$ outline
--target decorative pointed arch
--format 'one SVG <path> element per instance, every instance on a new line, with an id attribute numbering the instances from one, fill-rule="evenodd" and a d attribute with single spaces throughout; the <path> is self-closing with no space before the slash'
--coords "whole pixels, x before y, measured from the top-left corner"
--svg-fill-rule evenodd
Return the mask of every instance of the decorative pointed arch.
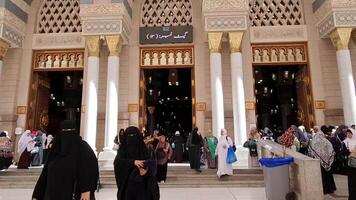
<path id="1" fill-rule="evenodd" d="M 40 8 L 38 16 L 37 29 L 37 33 L 66 33 L 81 32 L 82 30 L 81 22 L 79 18 L 80 5 L 79 0 L 44 0 Z"/>
<path id="2" fill-rule="evenodd" d="M 143 0 L 141 10 L 141 24 L 140 22 L 141 27 L 151 27 L 172 26 L 183 26 L 192 25 L 193 20 L 192 17 L 192 5 L 190 0 Z"/>

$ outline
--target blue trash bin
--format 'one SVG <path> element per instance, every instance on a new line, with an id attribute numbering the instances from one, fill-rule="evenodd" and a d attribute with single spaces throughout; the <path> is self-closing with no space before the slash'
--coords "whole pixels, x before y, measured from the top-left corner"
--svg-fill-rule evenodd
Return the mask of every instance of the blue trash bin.
<path id="1" fill-rule="evenodd" d="M 289 194 L 289 164 L 293 163 L 294 161 L 293 157 L 283 157 L 281 158 L 261 158 L 259 161 L 263 168 L 265 184 L 266 196 L 268 200 L 285 200 L 285 197 L 288 192 Z"/>

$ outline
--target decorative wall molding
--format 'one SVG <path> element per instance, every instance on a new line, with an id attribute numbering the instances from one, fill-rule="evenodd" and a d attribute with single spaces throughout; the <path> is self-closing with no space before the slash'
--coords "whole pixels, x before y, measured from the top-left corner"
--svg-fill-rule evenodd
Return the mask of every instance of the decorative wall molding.
<path id="1" fill-rule="evenodd" d="M 332 0 L 332 7 L 335 8 L 349 8 L 356 7 L 356 0 Z"/>
<path id="2" fill-rule="evenodd" d="M 33 46 L 32 48 L 36 50 L 45 49 L 70 49 L 81 48 L 85 48 L 85 40 L 81 33 L 55 33 L 51 34 L 34 34 L 33 37 Z"/>
<path id="3" fill-rule="evenodd" d="M 251 43 L 262 43 L 283 42 L 303 42 L 308 40 L 307 33 L 307 27 L 304 25 L 297 25 L 295 26 L 272 26 L 254 27 L 250 27 L 250 39 Z"/>
<path id="4" fill-rule="evenodd" d="M 293 43 L 289 44 L 264 44 L 252 45 L 253 64 L 307 64 L 308 60 L 307 48 L 306 43 L 301 43 L 299 44 Z"/>
<path id="5" fill-rule="evenodd" d="M 4 8 L 0 8 L 0 23 L 5 23 L 9 26 L 10 26 L 20 32 L 25 32 L 26 24 L 25 22 L 24 22 L 15 15 L 9 11 Z"/>
<path id="6" fill-rule="evenodd" d="M 5 39 L 9 41 L 11 43 L 11 47 L 22 47 L 22 43 L 24 38 L 23 34 L 13 29 L 9 26 L 5 24 L 0 24 L 0 36 Z"/>
<path id="7" fill-rule="evenodd" d="M 318 24 L 319 35 L 321 38 L 325 38 L 329 37 L 329 35 L 335 28 L 346 27 L 352 27 L 350 28 L 356 27 L 356 10 L 347 10 L 343 11 L 339 10 L 341 11 L 335 11 L 330 14 L 322 21 Z"/>
<path id="8" fill-rule="evenodd" d="M 124 15 L 125 13 L 125 8 L 123 4 L 119 3 L 111 3 L 109 4 L 81 4 L 80 7 L 80 16 L 83 17 L 94 17 L 101 16 L 99 17 L 108 16 L 117 16 Z"/>
<path id="9" fill-rule="evenodd" d="M 229 31 L 246 30 L 247 28 L 247 17 L 245 16 L 207 16 L 209 17 L 205 17 L 205 30 L 208 31 Z"/>
<path id="10" fill-rule="evenodd" d="M 248 4 L 248 0 L 203 0 L 203 12 L 207 12 L 226 11 L 234 11 L 234 12 L 238 11 L 242 11 L 244 12 L 248 10 L 249 8 Z"/>
<path id="11" fill-rule="evenodd" d="M 52 71 L 75 70 L 82 70 L 84 67 L 84 49 L 79 49 L 77 50 L 46 50 L 34 51 L 33 60 L 33 67 L 34 71 Z"/>
<path id="12" fill-rule="evenodd" d="M 122 20 L 87 20 L 89 21 L 85 21 L 83 25 L 83 35 L 91 35 L 114 34 L 121 34 L 122 32 Z"/>
<path id="13" fill-rule="evenodd" d="M 185 46 L 181 47 L 158 47 L 154 48 L 154 47 L 141 48 L 140 59 L 140 63 L 141 67 L 193 67 L 194 65 L 194 47 L 192 46 Z"/>

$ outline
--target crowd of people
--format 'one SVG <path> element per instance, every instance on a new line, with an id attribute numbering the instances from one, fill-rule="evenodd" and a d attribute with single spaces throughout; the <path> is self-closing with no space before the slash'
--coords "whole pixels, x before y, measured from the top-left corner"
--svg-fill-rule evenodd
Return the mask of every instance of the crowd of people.
<path id="1" fill-rule="evenodd" d="M 292 126 L 286 130 L 283 134 L 277 137 L 267 128 L 259 132 L 257 129 L 252 129 L 250 133 L 249 140 L 245 142 L 244 146 L 250 149 L 250 160 L 257 161 L 257 141 L 262 138 L 267 139 L 274 140 L 286 147 L 303 154 L 320 160 L 323 189 L 324 194 L 331 194 L 336 191 L 336 187 L 333 175 L 338 174 L 349 176 L 348 177 L 349 200 L 356 200 L 356 135 L 355 126 L 348 127 L 343 125 L 337 127 L 331 126 L 321 126 L 320 128 L 316 126 L 311 129 L 308 133 L 304 126 Z"/>

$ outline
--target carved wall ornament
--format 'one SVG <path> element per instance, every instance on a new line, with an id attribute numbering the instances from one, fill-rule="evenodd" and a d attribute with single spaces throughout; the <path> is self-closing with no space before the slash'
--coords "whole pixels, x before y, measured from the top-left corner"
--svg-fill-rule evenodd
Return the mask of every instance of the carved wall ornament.
<path id="1" fill-rule="evenodd" d="M 152 48 L 154 47 L 141 48 L 141 53 L 140 55 L 141 61 L 140 63 L 141 67 L 168 67 L 172 66 L 183 67 L 193 67 L 194 63 L 193 64 L 194 56 L 194 50 L 192 46 L 185 46 L 183 47 L 162 47 Z"/>
<path id="2" fill-rule="evenodd" d="M 51 71 L 72 70 L 82 70 L 84 67 L 83 61 L 84 55 L 84 49 L 79 49 L 77 50 L 40 50 L 34 51 L 33 60 L 33 67 L 34 71 Z"/>
<path id="3" fill-rule="evenodd" d="M 193 21 L 192 20 L 192 5 L 190 0 L 179 0 L 175 1 L 171 0 L 143 0 L 142 4 L 141 13 L 141 22 L 140 27 L 149 27 L 172 26 L 181 26 L 192 25 Z"/>
<path id="4" fill-rule="evenodd" d="M 352 28 L 337 28 L 330 34 L 330 38 L 334 46 L 337 50 L 337 51 L 341 50 L 348 49 L 349 41 L 351 36 Z"/>
<path id="5" fill-rule="evenodd" d="M 4 60 L 2 59 L 4 58 L 6 54 L 8 49 L 10 48 L 10 44 L 9 42 L 4 40 L 5 39 L 0 38 L 0 60 Z"/>
<path id="6" fill-rule="evenodd" d="M 250 27 L 250 42 L 253 43 L 267 43 L 288 42 L 301 42 L 308 41 L 307 27 L 304 25 L 296 25 L 294 26 L 270 26 Z"/>
<path id="7" fill-rule="evenodd" d="M 209 12 L 224 11 L 247 11 L 248 9 L 248 0 L 203 0 L 203 10 L 204 12 L 209 11 Z"/>
<path id="8" fill-rule="evenodd" d="M 306 64 L 308 60 L 307 53 L 307 48 L 305 43 L 300 43 L 302 44 L 258 44 L 252 45 L 253 63 L 254 64 L 277 64 L 281 63 L 286 64 Z"/>
<path id="9" fill-rule="evenodd" d="M 247 29 L 247 17 L 243 15 L 233 16 L 225 16 L 218 15 L 214 16 L 206 16 L 205 19 L 205 27 L 206 31 L 232 31 L 243 30 Z"/>
<path id="10" fill-rule="evenodd" d="M 81 32 L 82 28 L 81 23 L 79 16 L 80 7 L 79 0 L 64 0 L 60 1 L 56 0 L 44 0 L 40 8 L 37 25 L 37 33 L 62 33 Z"/>
<path id="11" fill-rule="evenodd" d="M 122 37 L 119 35 L 111 35 L 109 36 L 105 36 L 107 44 L 109 51 L 109 55 L 112 56 L 119 56 L 121 52 L 122 46 Z"/>
<path id="12" fill-rule="evenodd" d="M 250 26 L 283 26 L 296 25 L 300 25 L 304 24 L 303 10 L 302 1 L 300 0 L 249 0 L 250 13 L 249 16 L 250 22 Z"/>

